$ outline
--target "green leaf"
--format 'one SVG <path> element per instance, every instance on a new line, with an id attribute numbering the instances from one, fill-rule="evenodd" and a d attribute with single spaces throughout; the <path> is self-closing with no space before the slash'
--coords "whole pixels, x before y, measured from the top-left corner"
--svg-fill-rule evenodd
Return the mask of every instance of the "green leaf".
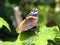
<path id="1" fill-rule="evenodd" d="M 10 32 L 10 28 L 9 25 L 4 19 L 0 17 L 0 29 L 3 25 L 6 26 L 9 30 Z"/>
<path id="2" fill-rule="evenodd" d="M 15 45 L 15 42 L 11 42 L 5 41 L 7 42 L 3 42 L 2 45 Z"/>
<path id="3" fill-rule="evenodd" d="M 23 40 L 22 42 L 20 39 L 20 35 L 18 35 L 18 37 L 16 41 L 15 42 L 16 45 L 22 45 Z"/>
<path id="4" fill-rule="evenodd" d="M 60 32 L 59 32 L 56 37 L 58 39 L 60 39 Z"/>
<path id="5" fill-rule="evenodd" d="M 47 43 L 47 38 L 46 37 L 43 33 L 41 34 L 40 35 L 35 37 L 34 40 L 34 44 L 37 45 L 47 45 L 48 41 Z"/>
<path id="6" fill-rule="evenodd" d="M 16 45 L 20 42 L 20 45 L 27 45 L 31 44 L 32 41 L 35 34 L 35 32 L 30 30 L 26 30 L 28 31 L 20 32 L 18 37 L 16 41 Z M 17 28 L 17 32 L 21 31 Z M 19 30 L 19 31 L 18 31 L 18 30 Z"/>
<path id="7" fill-rule="evenodd" d="M 54 40 L 56 37 L 59 31 L 58 27 L 57 26 L 51 27 L 47 27 L 44 25 L 40 25 L 39 31 L 41 31 L 37 33 L 39 34 L 35 37 L 34 36 L 34 41 L 33 41 L 35 45 L 47 45 L 48 42 L 46 41 L 50 40 Z"/>
<path id="8" fill-rule="evenodd" d="M 57 35 L 59 30 L 57 26 L 51 27 L 46 27 L 45 25 L 40 28 L 40 33 L 42 33 L 46 35 L 47 39 L 53 40 L 56 36 Z"/>

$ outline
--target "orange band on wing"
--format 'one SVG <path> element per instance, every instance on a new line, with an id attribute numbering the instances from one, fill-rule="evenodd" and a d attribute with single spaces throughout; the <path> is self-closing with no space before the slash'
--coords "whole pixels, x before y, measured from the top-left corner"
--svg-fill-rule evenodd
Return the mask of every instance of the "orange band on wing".
<path id="1" fill-rule="evenodd" d="M 25 22 L 25 20 L 24 20 L 19 24 L 19 28 L 21 28 Z"/>
<path id="2" fill-rule="evenodd" d="M 27 19 L 32 18 L 35 19 L 39 19 L 35 16 L 29 16 L 27 17 L 25 18 Z"/>
<path id="3" fill-rule="evenodd" d="M 33 16 L 29 16 L 27 17 L 26 18 L 26 19 L 22 21 L 19 25 L 19 28 L 23 27 L 23 24 L 26 23 L 24 22 L 30 18 L 37 19 L 39 19 L 37 17 Z"/>

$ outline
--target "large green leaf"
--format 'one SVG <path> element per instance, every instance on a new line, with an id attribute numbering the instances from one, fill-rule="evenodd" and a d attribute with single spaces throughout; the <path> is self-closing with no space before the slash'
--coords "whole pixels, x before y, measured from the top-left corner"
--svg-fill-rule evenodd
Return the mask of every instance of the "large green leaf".
<path id="1" fill-rule="evenodd" d="M 39 30 L 41 31 L 37 34 L 39 35 L 35 37 L 33 42 L 34 42 L 35 45 L 47 45 L 49 43 L 46 41 L 50 40 L 54 40 L 55 39 L 57 34 L 58 34 L 58 30 L 59 30 L 57 26 L 51 27 L 46 27 L 45 25 L 41 25 L 43 26 L 40 26 Z"/>
<path id="2" fill-rule="evenodd" d="M 10 28 L 9 25 L 4 19 L 0 17 L 0 29 L 3 25 L 6 26 L 9 30 L 10 32 Z"/>
<path id="3" fill-rule="evenodd" d="M 46 38 L 45 34 L 42 33 L 41 35 L 37 36 L 34 38 L 34 42 L 32 42 L 36 45 L 47 45 L 48 41 L 47 43 L 47 36 Z"/>

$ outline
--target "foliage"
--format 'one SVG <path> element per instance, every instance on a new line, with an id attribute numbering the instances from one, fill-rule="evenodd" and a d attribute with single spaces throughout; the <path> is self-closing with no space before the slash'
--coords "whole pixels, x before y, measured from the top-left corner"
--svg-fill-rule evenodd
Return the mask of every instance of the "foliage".
<path id="1" fill-rule="evenodd" d="M 59 10 L 58 12 L 55 10 L 58 6 L 59 9 L 59 6 L 57 4 L 57 2 L 54 2 L 57 0 L 13 0 L 15 1 L 9 0 L 4 0 L 6 1 L 1 1 L 2 3 L 1 2 L 2 6 L 0 6 L 4 8 L 0 8 L 0 16 L 1 14 L 0 21 L 0 29 L 1 33 L 3 33 L 3 37 L 0 37 L 0 45 L 60 45 L 60 14 Z M 22 19 L 24 19 L 28 13 L 33 9 L 31 8 L 37 7 L 38 11 L 38 28 L 34 31 L 31 30 L 35 30 L 33 28 L 29 30 L 22 32 L 19 30 L 19 27 L 15 28 L 13 28 L 12 24 L 13 26 L 12 22 L 13 22 L 15 18 L 13 17 L 15 17 L 12 10 L 13 10 L 14 6 L 15 7 L 18 6 L 20 7 L 20 11 L 22 12 Z M 3 30 L 7 31 L 7 30 L 11 32 L 10 33 L 8 32 L 2 32 L 4 31 Z M 7 35 L 8 35 L 7 38 L 5 38 L 6 36 Z M 13 33 L 12 31 L 13 29 Z M 5 33 L 6 35 L 4 35 Z M 8 37 L 9 35 L 9 39 Z M 6 29 L 5 28 L 6 26 Z"/>
<path id="2" fill-rule="evenodd" d="M 57 26 L 54 26 L 54 27 L 47 27 L 45 25 L 41 25 L 39 26 L 39 31 L 37 35 L 32 36 L 33 34 L 32 32 L 28 31 L 27 32 L 23 32 L 23 33 L 21 32 L 19 35 L 16 41 L 13 42 L 4 42 L 4 43 L 2 43 L 2 45 L 6 45 L 9 44 L 9 45 L 29 45 L 29 44 L 35 44 L 35 45 L 47 45 L 48 44 L 48 40 L 54 40 L 57 37 L 57 34 L 58 34 L 59 30 Z M 2 18 L 0 18 L 1 21 L 0 22 L 2 22 L 2 23 L 0 23 L 1 24 L 3 25 L 3 22 L 6 23 L 5 26 L 8 25 Z M 6 28 L 10 29 L 9 27 Z M 28 36 L 26 37 L 26 35 Z M 30 37 L 29 35 L 31 35 Z M 30 33 L 29 32 L 30 32 Z M 28 34 L 28 35 L 27 34 Z M 31 40 L 31 41 L 30 41 Z M 33 42 L 33 43 L 32 43 Z"/>
<path id="3" fill-rule="evenodd" d="M 59 31 L 58 27 L 47 27 L 43 25 L 44 26 L 40 26 L 39 30 L 40 30 L 38 37 L 37 35 L 35 39 L 35 44 L 38 45 L 47 45 L 48 44 L 48 40 L 54 40 L 55 39 L 57 34 L 58 34 L 58 29 Z"/>
<path id="4" fill-rule="evenodd" d="M 2 18 L 0 16 L 0 27 L 1 29 L 3 25 L 8 28 L 9 31 L 11 31 L 11 30 L 8 23 Z"/>

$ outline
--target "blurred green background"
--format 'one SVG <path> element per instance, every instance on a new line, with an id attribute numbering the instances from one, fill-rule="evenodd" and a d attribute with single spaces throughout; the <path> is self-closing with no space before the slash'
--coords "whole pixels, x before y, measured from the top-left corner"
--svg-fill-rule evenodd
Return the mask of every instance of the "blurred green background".
<path id="1" fill-rule="evenodd" d="M 0 29 L 0 36 L 1 34 L 0 39 L 1 39 L 5 41 L 9 41 L 9 40 L 13 41 L 16 40 L 16 39 L 18 35 L 15 29 L 16 29 L 16 28 L 23 19 L 26 19 L 24 18 L 28 15 L 26 14 L 30 14 L 29 13 L 35 6 L 38 10 L 38 20 L 39 24 L 44 24 L 48 27 L 57 26 L 60 28 L 60 0 L 0 0 L 0 17 L 1 17 L 5 20 L 6 20 L 9 25 L 11 29 L 11 33 L 10 33 L 7 31 L 4 30 L 9 30 L 5 28 L 7 27 L 3 26 L 4 27 Z M 59 42 L 60 44 L 60 39 L 59 41 L 55 40 L 57 41 L 57 45 L 60 45 Z M 15 8 L 18 7 L 18 9 Z M 16 9 L 16 10 L 15 11 L 15 9 Z M 19 18 L 19 16 L 20 16 L 20 17 Z M 17 19 L 18 19 L 18 20 L 17 21 Z"/>

